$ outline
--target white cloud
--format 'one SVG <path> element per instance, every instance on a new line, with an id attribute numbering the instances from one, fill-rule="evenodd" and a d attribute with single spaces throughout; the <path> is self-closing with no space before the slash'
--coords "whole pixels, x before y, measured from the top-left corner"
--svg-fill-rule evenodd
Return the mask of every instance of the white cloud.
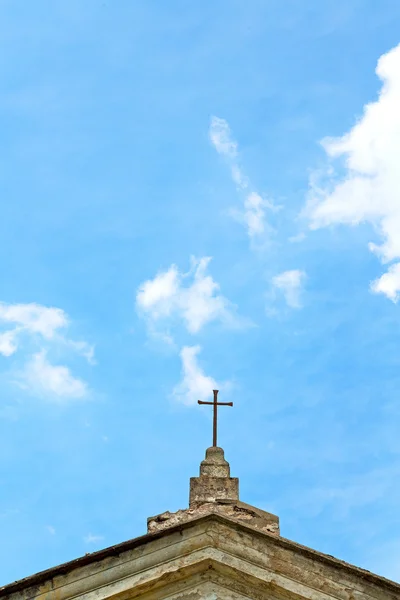
<path id="1" fill-rule="evenodd" d="M 4 332 L 0 333 L 0 353 L 6 356 L 9 356 L 17 351 L 19 346 L 19 338 L 24 334 L 37 335 L 47 340 L 63 343 L 69 346 L 74 350 L 86 358 L 90 364 L 94 364 L 94 348 L 85 341 L 75 341 L 62 336 L 59 332 L 60 329 L 66 329 L 70 323 L 67 314 L 61 309 L 52 307 L 48 307 L 34 303 L 26 304 L 7 304 L 0 301 L 0 324 L 14 325 L 14 329 L 8 329 Z"/>
<path id="2" fill-rule="evenodd" d="M 378 99 L 364 107 L 363 114 L 356 124 L 342 137 L 323 140 L 322 144 L 331 162 L 330 166 L 324 174 L 315 174 L 310 182 L 310 196 L 305 212 L 310 221 L 310 227 L 314 229 L 340 223 L 354 226 L 367 221 L 372 224 L 382 239 L 381 246 L 371 242 L 369 249 L 380 257 L 383 264 L 400 259 L 400 170 L 397 163 L 400 151 L 400 45 L 379 58 L 376 73 L 383 83 Z M 382 277 L 371 284 L 372 291 L 382 293 L 395 302 L 399 299 L 400 291 L 399 263 L 395 263 Z M 333 167 L 334 159 L 344 159 L 345 174 L 341 177 L 336 177 Z"/>
<path id="3" fill-rule="evenodd" d="M 62 340 L 70 347 L 79 354 L 85 358 L 90 365 L 95 365 L 96 361 L 94 355 L 94 346 L 89 344 L 84 341 L 77 341 L 66 339 Z"/>
<path id="4" fill-rule="evenodd" d="M 218 153 L 219 153 L 232 160 L 233 166 L 237 168 L 236 159 L 237 161 L 237 142 L 232 139 L 230 128 L 226 120 L 215 116 L 211 118 L 210 130 L 209 133 L 211 141 Z"/>
<path id="5" fill-rule="evenodd" d="M 12 323 L 20 329 L 24 329 L 32 333 L 37 333 L 47 339 L 51 339 L 57 330 L 68 325 L 68 320 L 64 311 L 60 309 L 51 307 L 47 307 L 33 303 L 27 304 L 12 304 L 0 303 L 0 322 L 7 323 Z"/>
<path id="6" fill-rule="evenodd" d="M 94 535 L 90 533 L 85 536 L 84 535 L 83 541 L 87 544 L 91 544 L 96 543 L 103 540 L 104 538 L 104 536 L 100 535 Z"/>
<path id="7" fill-rule="evenodd" d="M 211 259 L 207 256 L 198 260 L 192 259 L 192 267 L 188 274 L 181 274 L 176 266 L 172 265 L 167 271 L 159 273 L 154 279 L 147 281 L 140 285 L 136 298 L 136 305 L 139 312 L 147 318 L 151 328 L 158 322 L 166 323 L 170 319 L 178 318 L 182 320 L 187 330 L 192 334 L 196 334 L 209 322 L 219 320 L 230 326 L 238 326 L 241 322 L 233 313 L 234 308 L 225 297 L 219 294 L 219 286 L 207 272 L 208 265 Z"/>
<path id="8" fill-rule="evenodd" d="M 47 530 L 51 535 L 55 535 L 56 533 L 56 531 L 54 527 L 50 525 L 49 525 L 47 526 L 46 527 Z"/>
<path id="9" fill-rule="evenodd" d="M 23 335 L 27 335 L 40 337 L 47 341 L 63 340 L 71 344 L 86 344 L 83 342 L 72 342 L 63 338 L 59 333 L 59 329 L 65 329 L 69 324 L 69 320 L 65 312 L 61 309 L 52 307 L 48 307 L 34 303 L 22 304 L 8 304 L 0 301 L 0 325 L 6 325 L 6 331 L 0 333 L 0 353 L 6 356 L 10 356 L 18 351 Z M 9 330 L 10 325 L 14 327 Z"/>
<path id="10" fill-rule="evenodd" d="M 250 184 L 248 179 L 244 174 L 241 169 L 238 162 L 238 148 L 237 143 L 232 137 L 230 127 L 226 120 L 213 116 L 211 119 L 209 134 L 210 140 L 218 153 L 225 157 L 230 169 L 232 179 L 239 190 L 245 193 L 244 205 L 243 210 L 239 211 L 235 210 L 231 211 L 232 215 L 242 222 L 246 228 L 250 239 L 254 241 L 264 235 L 267 228 L 265 213 L 267 208 L 272 209 L 274 208 L 272 204 L 257 193 L 250 189 Z"/>
<path id="11" fill-rule="evenodd" d="M 8 357 L 15 353 L 17 349 L 16 333 L 15 329 L 0 333 L 0 353 L 4 356 Z"/>
<path id="12" fill-rule="evenodd" d="M 306 276 L 304 271 L 298 270 L 288 270 L 272 278 L 272 284 L 274 288 L 281 291 L 288 306 L 295 308 L 301 308 L 300 297 L 303 284 Z"/>
<path id="13" fill-rule="evenodd" d="M 67 347 L 73 351 L 85 357 L 90 364 L 95 364 L 94 355 L 94 348 L 85 341 L 74 341 L 59 332 L 69 326 L 69 320 L 65 312 L 61 309 L 53 307 L 48 307 L 34 303 L 24 304 L 8 304 L 0 301 L 0 327 L 6 325 L 6 331 L 0 331 L 0 354 L 8 358 L 17 352 L 26 353 L 27 349 L 34 353 L 27 361 L 23 372 L 19 373 L 17 380 L 21 386 L 41 395 L 51 395 L 56 398 L 79 398 L 87 394 L 87 385 L 82 381 L 74 377 L 66 366 L 61 365 L 53 366 L 47 358 L 47 351 L 52 348 L 59 350 Z"/>
<path id="14" fill-rule="evenodd" d="M 395 303 L 399 300 L 400 296 L 400 263 L 395 263 L 389 267 L 387 272 L 379 278 L 371 283 L 371 290 L 375 293 L 382 293 L 384 294 Z"/>
<path id="15" fill-rule="evenodd" d="M 154 279 L 145 281 L 139 288 L 136 298 L 137 306 L 146 313 L 151 315 L 152 319 L 156 320 L 165 317 L 170 316 L 173 311 L 177 308 L 179 295 L 181 288 L 181 276 L 175 264 L 173 265 L 165 272 L 159 273 Z"/>
<path id="16" fill-rule="evenodd" d="M 179 402 L 188 405 L 194 405 L 199 399 L 206 400 L 212 397 L 212 389 L 218 389 L 218 385 L 212 377 L 206 376 L 197 361 L 197 356 L 201 350 L 200 346 L 187 346 L 183 347 L 180 353 L 182 364 L 182 381 L 173 389 L 173 397 Z"/>
<path id="17" fill-rule="evenodd" d="M 58 329 L 68 326 L 68 320 L 66 314 L 60 309 L 51 307 L 47 307 L 33 303 L 27 304 L 7 304 L 0 301 L 0 324 L 12 325 L 13 328 L 0 333 L 0 353 L 7 357 L 15 353 L 19 347 L 19 339 L 23 333 L 36 334 L 48 340 L 53 339 Z"/>
<path id="18" fill-rule="evenodd" d="M 79 399 L 85 397 L 88 392 L 87 384 L 83 381 L 73 376 L 68 367 L 61 365 L 53 365 L 47 359 L 46 352 L 43 350 L 33 355 L 25 366 L 24 370 L 20 375 L 19 379 L 22 387 L 27 388 L 31 391 L 39 395 L 44 396 L 51 400 L 57 401 L 69 399 Z"/>
<path id="19" fill-rule="evenodd" d="M 288 241 L 291 243 L 299 243 L 305 240 L 306 236 L 304 232 L 301 232 L 288 238 Z"/>
<path id="20" fill-rule="evenodd" d="M 245 211 L 244 214 L 245 220 L 247 224 L 249 236 L 252 237 L 263 234 L 265 229 L 264 218 L 264 212 L 265 202 L 257 192 L 251 192 L 246 198 L 244 204 Z"/>

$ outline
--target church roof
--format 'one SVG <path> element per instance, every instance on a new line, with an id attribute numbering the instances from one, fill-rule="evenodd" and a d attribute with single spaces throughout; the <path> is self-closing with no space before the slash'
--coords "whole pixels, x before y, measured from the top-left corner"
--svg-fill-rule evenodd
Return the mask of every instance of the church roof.
<path id="1" fill-rule="evenodd" d="M 189 508 L 175 513 L 166 512 L 148 519 L 148 534 L 141 536 L 57 566 L 0 588 L 0 599 L 21 600 L 114 599 L 122 599 L 138 597 L 153 600 L 160 598 L 190 598 L 175 592 L 192 586 L 201 593 L 192 597 L 214 597 L 215 590 L 225 590 L 218 593 L 218 598 L 241 599 L 258 597 L 273 600 L 301 599 L 316 600 L 400 600 L 400 585 L 387 579 L 281 537 L 278 517 L 239 501 L 239 480 L 230 477 L 230 468 L 220 447 L 211 447 L 206 452 L 206 458 L 201 464 L 199 477 L 191 478 Z"/>
<path id="2" fill-rule="evenodd" d="M 100 562 L 108 558 L 117 557 L 126 552 L 147 544 L 148 542 L 156 540 L 168 534 L 178 533 L 197 524 L 204 524 L 209 520 L 228 524 L 236 528 L 246 530 L 254 536 L 266 536 L 271 544 L 296 551 L 312 559 L 338 569 L 343 570 L 373 584 L 377 585 L 395 594 L 400 598 L 400 584 L 361 568 L 355 566 L 324 553 L 317 551 L 288 539 L 255 529 L 250 525 L 246 525 L 228 517 L 213 513 L 209 513 L 203 516 L 195 517 L 183 523 L 172 526 L 168 529 L 146 534 L 83 556 L 73 560 L 37 573 L 7 585 L 0 588 L 0 597 L 4 598 L 21 590 L 38 586 L 61 575 L 64 575 L 91 564 Z"/>

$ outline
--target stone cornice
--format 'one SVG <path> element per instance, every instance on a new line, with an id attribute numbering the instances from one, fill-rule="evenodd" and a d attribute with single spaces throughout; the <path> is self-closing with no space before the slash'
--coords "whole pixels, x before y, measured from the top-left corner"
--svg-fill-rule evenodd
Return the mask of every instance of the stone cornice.
<path id="1" fill-rule="evenodd" d="M 356 600 L 360 598 L 393 598 L 400 600 L 400 585 L 364 570 L 276 535 L 260 531 L 250 526 L 217 514 L 208 514 L 171 527 L 166 530 L 142 536 L 66 563 L 11 584 L 0 589 L 0 598 L 37 598 L 48 600 L 52 598 L 86 598 L 90 592 L 96 590 L 96 598 L 124 598 L 125 588 L 132 598 L 132 586 L 144 593 L 146 589 L 169 583 L 174 579 L 188 578 L 207 569 L 224 577 L 235 578 L 235 573 L 251 578 L 261 586 L 270 585 L 280 594 L 279 589 L 295 598 L 297 589 L 299 596 L 314 599 L 315 594 L 305 592 L 314 590 L 319 600 L 338 598 L 342 600 Z"/>

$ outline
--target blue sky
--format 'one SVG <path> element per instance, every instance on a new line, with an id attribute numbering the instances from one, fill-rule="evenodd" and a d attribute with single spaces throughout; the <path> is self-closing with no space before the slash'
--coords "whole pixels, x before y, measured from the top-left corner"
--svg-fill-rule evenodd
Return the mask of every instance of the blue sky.
<path id="1" fill-rule="evenodd" d="M 400 4 L 388 0 L 295 1 L 221 0 L 210 2 L 100 0 L 1 0 L 0 5 L 0 141 L 1 239 L 0 270 L 0 482 L 1 584 L 144 533 L 148 516 L 187 506 L 189 477 L 195 474 L 211 438 L 211 414 L 195 402 L 218 385 L 222 400 L 234 402 L 234 409 L 221 410 L 220 439 L 234 475 L 240 477 L 242 500 L 279 514 L 283 536 L 395 579 L 400 580 L 399 306 L 400 280 L 400 180 L 396 161 L 400 151 Z"/>

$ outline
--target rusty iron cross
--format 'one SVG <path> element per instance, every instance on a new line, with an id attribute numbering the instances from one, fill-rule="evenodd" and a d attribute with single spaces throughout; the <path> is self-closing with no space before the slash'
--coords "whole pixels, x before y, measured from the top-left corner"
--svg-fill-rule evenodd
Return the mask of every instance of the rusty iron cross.
<path id="1" fill-rule="evenodd" d="M 205 405 L 213 405 L 213 447 L 217 447 L 217 410 L 218 406 L 233 406 L 233 402 L 218 402 L 217 399 L 218 394 L 218 390 L 213 390 L 213 402 L 210 402 L 198 400 L 198 404 Z"/>

